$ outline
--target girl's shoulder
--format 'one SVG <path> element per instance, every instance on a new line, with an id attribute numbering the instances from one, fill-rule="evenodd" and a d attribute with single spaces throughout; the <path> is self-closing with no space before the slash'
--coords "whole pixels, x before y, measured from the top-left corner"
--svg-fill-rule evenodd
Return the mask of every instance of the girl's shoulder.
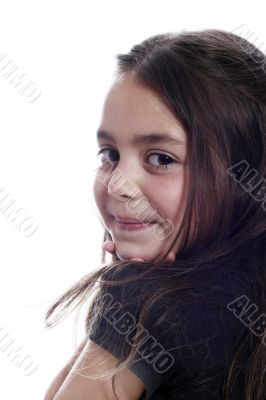
<path id="1" fill-rule="evenodd" d="M 144 305 L 155 294 L 156 298 L 143 321 L 142 327 L 146 335 L 146 339 L 140 349 L 140 354 L 129 368 L 144 381 L 147 392 L 146 400 L 161 385 L 171 386 L 171 382 L 175 385 L 199 376 L 202 368 L 209 371 L 216 370 L 223 371 L 230 358 L 234 353 L 247 328 L 227 306 L 243 294 L 248 296 L 251 292 L 249 272 L 245 267 L 224 274 L 220 277 L 213 280 L 213 284 L 208 287 L 190 289 L 190 296 L 182 303 L 176 302 L 173 292 L 169 292 L 162 296 L 157 296 L 161 283 L 170 276 L 165 269 L 158 268 L 150 279 L 141 278 L 136 280 L 144 270 L 143 266 L 138 264 L 134 266 L 129 265 L 124 268 L 106 272 L 103 278 L 109 281 L 121 280 L 135 278 L 132 282 L 102 288 L 101 294 L 106 297 L 104 312 L 96 315 L 97 329 L 88 334 L 89 338 L 100 345 L 120 359 L 124 358 L 129 352 L 131 347 L 131 340 L 136 332 L 138 318 Z M 158 369 L 162 356 L 169 365 L 169 369 L 163 372 Z M 170 281 L 174 287 L 173 275 Z"/>

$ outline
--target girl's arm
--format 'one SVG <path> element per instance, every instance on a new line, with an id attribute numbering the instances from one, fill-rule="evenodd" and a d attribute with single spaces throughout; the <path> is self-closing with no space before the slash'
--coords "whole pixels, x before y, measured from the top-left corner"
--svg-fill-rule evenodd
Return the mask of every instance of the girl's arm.
<path id="1" fill-rule="evenodd" d="M 87 377 L 90 375 L 108 370 L 116 366 L 118 359 L 98 345 L 89 339 L 88 338 L 86 344 L 80 355 L 74 364 L 60 388 L 52 399 L 55 400 L 87 400 L 91 398 L 98 400 L 115 400 L 116 398 L 113 393 L 112 384 L 111 380 L 105 381 L 98 379 L 94 379 Z M 145 389 L 145 386 L 142 380 L 135 375 L 130 369 L 126 368 L 117 374 L 116 383 L 117 391 L 121 400 L 138 400 Z M 102 365 L 95 364 L 95 360 Z"/>
<path id="2" fill-rule="evenodd" d="M 50 385 L 45 395 L 45 396 L 44 400 L 52 400 L 60 388 L 71 369 L 74 364 L 79 356 L 85 345 L 87 341 L 86 337 L 81 343 L 74 354 L 70 360 L 54 379 Z"/>

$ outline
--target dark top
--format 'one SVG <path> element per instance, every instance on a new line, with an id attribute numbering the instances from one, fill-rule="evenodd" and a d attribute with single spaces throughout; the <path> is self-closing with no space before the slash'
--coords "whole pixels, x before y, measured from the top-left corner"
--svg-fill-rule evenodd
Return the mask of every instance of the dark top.
<path id="1" fill-rule="evenodd" d="M 227 308 L 227 304 L 244 295 L 251 299 L 253 291 L 251 281 L 254 273 L 243 265 L 235 271 L 225 274 L 211 287 L 190 291 L 194 296 L 192 300 L 185 304 L 178 304 L 170 314 L 160 322 L 159 326 L 155 326 L 155 320 L 174 302 L 171 298 L 155 303 L 142 325 L 145 330 L 147 339 L 139 346 L 138 355 L 128 368 L 143 381 L 146 389 L 141 396 L 140 400 L 162 400 L 166 399 L 191 400 L 216 400 L 221 399 L 221 388 L 229 363 L 237 348 L 247 333 L 248 327 Z M 152 280 L 143 279 L 135 283 L 129 283 L 119 286 L 101 288 L 102 297 L 108 306 L 104 308 L 104 314 L 97 315 L 96 319 L 98 326 L 95 334 L 87 333 L 89 338 L 119 359 L 124 360 L 130 349 L 130 340 L 134 335 L 137 318 L 145 301 L 158 287 L 162 274 L 168 274 L 167 270 L 161 268 L 153 273 Z M 106 272 L 103 278 L 116 280 L 126 278 L 143 272 L 143 266 L 125 267 L 111 276 Z M 203 376 L 203 371 L 216 375 L 212 381 Z"/>

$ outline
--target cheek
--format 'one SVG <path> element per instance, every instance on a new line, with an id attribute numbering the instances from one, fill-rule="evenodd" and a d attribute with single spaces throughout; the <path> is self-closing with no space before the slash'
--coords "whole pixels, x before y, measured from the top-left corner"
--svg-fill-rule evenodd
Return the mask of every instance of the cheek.
<path id="1" fill-rule="evenodd" d="M 181 205 L 182 199 L 182 188 L 179 181 L 174 182 L 173 176 L 172 179 L 162 181 L 153 186 L 152 190 L 150 190 L 150 199 L 153 204 L 157 207 L 164 216 L 174 220 L 176 214 L 178 210 Z"/>
<path id="2" fill-rule="evenodd" d="M 93 188 L 93 192 L 95 200 L 96 203 L 98 208 L 101 210 L 103 210 L 105 202 L 106 202 L 106 189 L 104 184 L 98 179 L 97 180 L 97 176 L 96 176 L 94 181 Z"/>
<path id="3" fill-rule="evenodd" d="M 159 184 L 154 185 L 155 190 L 150 191 L 150 198 L 153 204 L 157 207 L 161 214 L 163 223 L 162 226 L 166 233 L 172 232 L 169 238 L 170 242 L 172 240 L 179 228 L 180 224 L 182 220 L 185 209 L 185 200 L 186 194 L 184 184 L 183 176 L 177 177 L 178 176 L 172 177 L 169 179 L 162 180 Z"/>

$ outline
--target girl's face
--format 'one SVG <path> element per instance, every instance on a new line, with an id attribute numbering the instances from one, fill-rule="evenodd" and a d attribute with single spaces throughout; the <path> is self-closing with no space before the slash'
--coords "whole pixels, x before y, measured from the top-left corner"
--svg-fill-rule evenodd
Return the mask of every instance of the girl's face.
<path id="1" fill-rule="evenodd" d="M 103 150 L 99 156 L 100 167 L 98 168 L 93 187 L 96 204 L 99 210 L 103 224 L 110 234 L 115 245 L 117 256 L 122 260 L 127 260 L 134 257 L 141 257 L 146 261 L 151 261 L 162 252 L 167 251 L 176 235 L 182 219 L 185 208 L 188 183 L 188 174 L 186 134 L 176 119 L 155 93 L 137 83 L 132 74 L 124 80 L 117 79 L 110 88 L 105 100 L 98 135 L 99 151 Z M 119 224 L 115 217 L 133 218 L 139 222 L 145 221 L 141 229 L 131 230 L 125 225 Z M 173 249 L 176 254 L 180 239 Z"/>

